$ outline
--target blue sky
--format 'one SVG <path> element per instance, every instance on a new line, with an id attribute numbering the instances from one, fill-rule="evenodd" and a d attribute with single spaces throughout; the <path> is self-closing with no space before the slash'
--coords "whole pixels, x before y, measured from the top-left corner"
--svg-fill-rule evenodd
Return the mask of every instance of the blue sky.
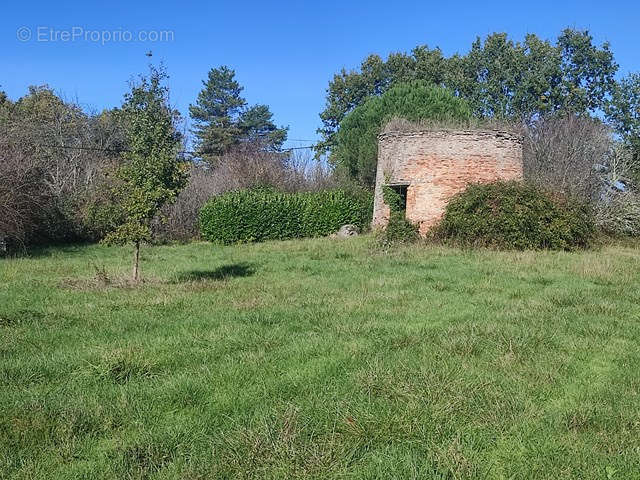
<path id="1" fill-rule="evenodd" d="M 355 68 L 367 54 L 376 53 L 385 56 L 392 51 L 407 51 L 419 44 L 441 47 L 446 55 L 466 51 L 476 36 L 503 30 L 518 41 L 530 32 L 552 40 L 567 26 L 590 30 L 598 42 L 609 40 L 622 74 L 640 70 L 639 30 L 640 22 L 640 5 L 635 2 L 544 1 L 526 2 L 446 2 L 361 1 L 287 2 L 208 1 L 156 2 L 112 0 L 108 2 L 73 1 L 5 2 L 0 20 L 0 86 L 13 100 L 22 96 L 30 85 L 47 83 L 66 98 L 77 99 L 85 108 L 100 109 L 119 105 L 132 76 L 146 71 L 149 60 L 145 53 L 151 49 L 155 63 L 162 60 L 169 71 L 172 101 L 184 114 L 194 100 L 209 69 L 223 64 L 234 68 L 249 103 L 267 103 L 274 113 L 277 123 L 290 126 L 290 139 L 315 140 L 326 87 L 333 74 L 343 68 Z M 119 41 L 107 39 L 130 31 L 135 40 L 140 31 L 151 34 L 169 30 L 171 38 L 165 41 Z M 63 39 L 64 33 L 77 36 L 74 41 Z M 289 145 L 307 145 L 307 141 L 291 141 Z M 108 41 L 94 41 L 98 36 Z"/>

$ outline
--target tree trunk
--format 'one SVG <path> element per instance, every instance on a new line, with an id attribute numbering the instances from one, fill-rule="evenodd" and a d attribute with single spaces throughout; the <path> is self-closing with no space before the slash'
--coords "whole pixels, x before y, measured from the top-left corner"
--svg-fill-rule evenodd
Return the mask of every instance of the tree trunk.
<path id="1" fill-rule="evenodd" d="M 139 262 L 140 246 L 140 242 L 135 242 L 135 245 L 134 260 L 132 278 L 133 282 L 138 283 L 139 281 Z"/>

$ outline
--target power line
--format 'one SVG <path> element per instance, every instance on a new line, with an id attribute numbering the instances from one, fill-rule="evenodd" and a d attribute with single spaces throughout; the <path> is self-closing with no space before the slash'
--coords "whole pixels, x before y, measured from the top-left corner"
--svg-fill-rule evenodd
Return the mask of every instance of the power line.
<path id="1" fill-rule="evenodd" d="M 292 147 L 285 149 L 282 150 L 284 151 L 296 150 L 301 149 L 312 149 L 316 147 L 316 145 L 310 145 L 308 146 Z"/>
<path id="2" fill-rule="evenodd" d="M 127 149 L 119 149 L 96 147 L 81 146 L 59 145 L 36 144 L 32 144 L 32 146 L 46 148 L 70 149 L 77 150 L 99 151 L 103 152 L 116 153 L 128 152 L 132 150 Z"/>
<path id="3" fill-rule="evenodd" d="M 84 146 L 58 145 L 37 144 L 33 144 L 33 146 L 44 148 L 49 148 L 66 149 L 75 150 L 96 151 L 112 153 L 119 153 L 130 152 L 133 150 L 122 148 L 108 148 Z M 316 147 L 316 145 L 310 145 L 306 146 L 302 146 L 286 148 L 275 152 L 275 153 L 282 152 L 286 152 L 294 150 L 307 149 L 312 149 Z M 208 152 L 199 152 L 187 150 L 182 150 L 176 153 L 181 154 L 195 156 Z"/>

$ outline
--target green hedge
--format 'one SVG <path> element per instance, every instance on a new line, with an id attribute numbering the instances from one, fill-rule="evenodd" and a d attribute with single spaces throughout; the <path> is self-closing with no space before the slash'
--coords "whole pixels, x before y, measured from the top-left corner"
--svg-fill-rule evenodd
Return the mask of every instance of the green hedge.
<path id="1" fill-rule="evenodd" d="M 209 241 L 226 244 L 254 242 L 269 240 L 323 236 L 336 232 L 343 224 L 353 224 L 363 229 L 367 228 L 371 220 L 373 205 L 373 198 L 371 192 L 356 190 L 335 190 L 318 192 L 284 193 L 266 189 L 256 189 L 231 192 L 211 198 L 200 211 L 200 227 L 203 238 Z"/>
<path id="2" fill-rule="evenodd" d="M 436 236 L 451 241 L 455 244 L 465 246 L 483 246 L 510 249 L 538 249 L 571 250 L 588 247 L 592 242 L 595 232 L 594 222 L 590 211 L 586 207 L 520 182 L 511 181 L 471 185 L 464 191 L 454 197 L 448 204 L 442 220 L 435 232 Z"/>

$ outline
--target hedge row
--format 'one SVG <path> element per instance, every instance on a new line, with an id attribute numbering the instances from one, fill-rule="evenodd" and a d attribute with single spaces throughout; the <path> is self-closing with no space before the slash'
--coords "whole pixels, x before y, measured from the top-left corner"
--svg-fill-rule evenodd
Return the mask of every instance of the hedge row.
<path id="1" fill-rule="evenodd" d="M 269 240 L 324 236 L 336 232 L 342 225 L 353 224 L 364 230 L 369 224 L 372 216 L 373 200 L 371 193 L 363 191 L 335 190 L 318 192 L 286 193 L 263 189 L 231 192 L 211 198 L 200 211 L 200 227 L 203 238 L 211 242 L 227 244 L 254 242 Z"/>

